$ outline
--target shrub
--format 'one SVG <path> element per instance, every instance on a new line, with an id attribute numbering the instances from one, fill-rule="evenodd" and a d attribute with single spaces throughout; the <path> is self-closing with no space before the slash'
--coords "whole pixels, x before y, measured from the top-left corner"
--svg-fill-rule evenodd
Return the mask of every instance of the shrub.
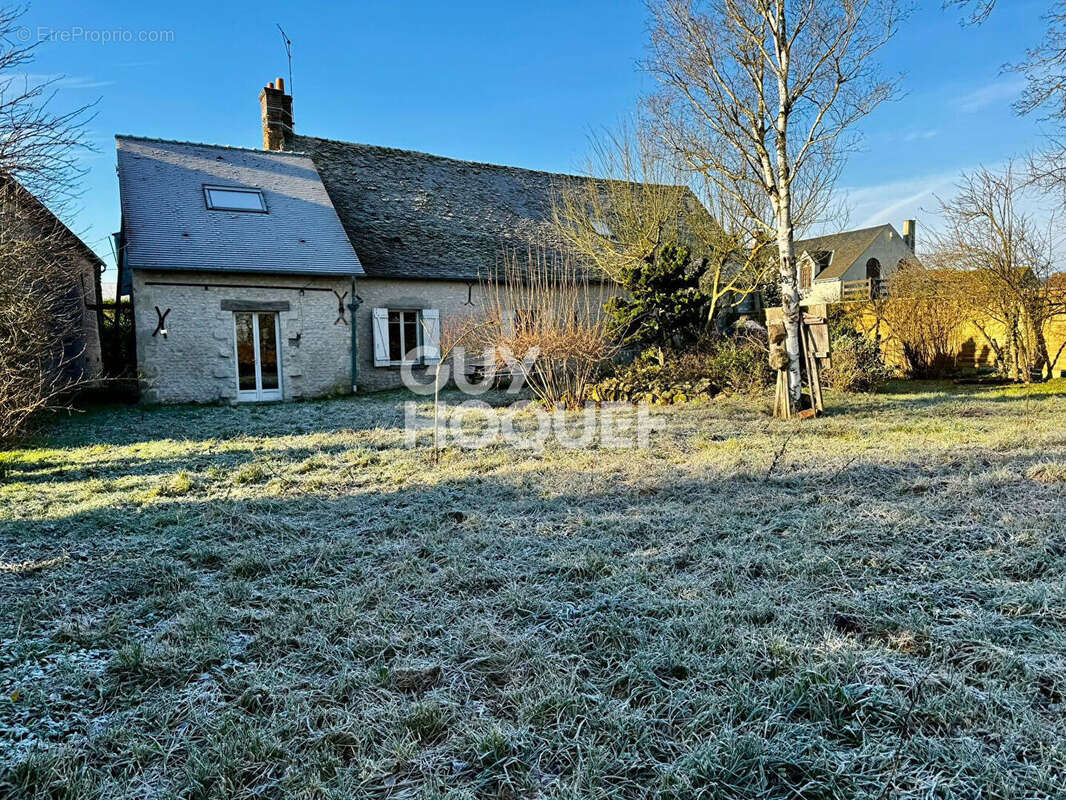
<path id="1" fill-rule="evenodd" d="M 82 305 L 94 302 L 82 285 L 80 262 L 63 233 L 68 231 L 22 188 L 6 178 L 0 180 L 0 351 L 0 446 L 9 445 L 25 433 L 32 417 L 42 411 L 65 407 L 71 392 L 83 382 Z"/>
<path id="2" fill-rule="evenodd" d="M 564 255 L 545 250 L 529 251 L 524 262 L 514 251 L 505 255 L 502 270 L 485 283 L 484 322 L 472 331 L 468 344 L 476 348 L 493 348 L 497 362 L 494 367 L 505 372 L 517 369 L 540 404 L 547 408 L 579 408 L 585 403 L 596 376 L 618 350 L 604 306 L 610 292 Z M 508 352 L 519 362 L 512 366 L 502 358 Z M 530 367 L 524 360 L 529 354 L 536 355 Z"/>
<path id="3" fill-rule="evenodd" d="M 768 344 L 764 336 L 757 334 L 746 333 L 738 335 L 715 337 L 701 347 L 703 364 L 709 378 L 724 390 L 745 394 L 756 393 L 773 384 L 776 376 L 768 361 Z"/>
<path id="4" fill-rule="evenodd" d="M 658 249 L 652 256 L 636 265 L 623 268 L 618 281 L 626 294 L 608 300 L 606 307 L 618 334 L 627 344 L 643 347 L 686 347 L 696 343 L 706 327 L 710 296 L 700 287 L 706 268 L 706 260 L 694 260 L 688 248 L 667 244 Z"/>
<path id="5" fill-rule="evenodd" d="M 905 363 L 908 376 L 914 378 L 938 378 L 954 371 L 958 334 L 967 317 L 966 308 L 969 300 L 957 274 L 949 270 L 931 270 L 908 262 L 895 272 L 889 280 L 888 296 L 872 301 L 873 311 L 879 319 L 886 323 L 896 340 Z"/>
<path id="6" fill-rule="evenodd" d="M 846 392 L 867 392 L 875 390 L 891 377 L 893 371 L 885 365 L 878 343 L 863 334 L 853 331 L 837 334 L 832 341 L 832 349 L 831 366 L 822 373 L 823 382 L 830 388 Z"/>
<path id="7" fill-rule="evenodd" d="M 760 337 L 752 335 L 716 337 L 705 342 L 694 352 L 680 353 L 651 349 L 644 352 L 629 365 L 615 369 L 614 374 L 594 385 L 590 399 L 611 402 L 645 402 L 655 404 L 669 404 L 713 397 L 720 392 L 751 393 L 761 391 L 772 383 L 774 374 L 768 363 L 767 346 Z"/>
<path id="8" fill-rule="evenodd" d="M 590 392 L 590 399 L 602 402 L 623 402 L 665 405 L 699 399 L 709 399 L 718 392 L 718 388 L 699 366 L 693 356 L 673 356 L 654 349 L 643 352 L 631 364 L 615 369 L 615 374 L 597 383 Z"/>

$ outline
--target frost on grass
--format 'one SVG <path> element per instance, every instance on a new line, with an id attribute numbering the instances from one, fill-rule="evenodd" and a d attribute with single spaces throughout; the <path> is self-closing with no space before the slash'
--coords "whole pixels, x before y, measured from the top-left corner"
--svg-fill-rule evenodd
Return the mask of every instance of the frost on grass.
<path id="1" fill-rule="evenodd" d="M 1036 395 L 912 386 L 858 399 L 834 398 L 834 414 L 810 423 L 769 420 L 768 402 L 726 398 L 707 405 L 663 409 L 666 425 L 646 451 L 547 448 L 534 454 L 494 445 L 474 453 L 448 449 L 434 467 L 427 452 L 403 448 L 402 397 L 392 395 L 285 406 L 103 411 L 65 421 L 35 446 L 6 455 L 0 502 L 0 789 L 4 796 L 131 797 L 923 797 L 1054 797 L 1066 782 L 1066 481 L 1066 388 L 1060 381 Z"/>

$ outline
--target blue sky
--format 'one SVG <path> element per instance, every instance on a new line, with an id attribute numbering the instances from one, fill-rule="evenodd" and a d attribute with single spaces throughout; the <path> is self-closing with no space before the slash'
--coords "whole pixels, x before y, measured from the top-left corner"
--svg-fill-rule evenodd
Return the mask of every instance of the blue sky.
<path id="1" fill-rule="evenodd" d="M 361 2 L 351 4 L 187 1 L 180 3 L 36 1 L 23 19 L 28 37 L 45 39 L 30 70 L 35 77 L 63 75 L 55 102 L 57 110 L 98 99 L 90 136 L 98 151 L 85 158 L 89 173 L 80 205 L 67 220 L 110 265 L 113 261 L 107 236 L 120 225 L 113 134 L 120 133 L 256 147 L 261 144 L 257 93 L 266 82 L 288 72 L 278 22 L 294 41 L 293 91 L 296 127 L 301 133 L 549 170 L 581 171 L 587 159 L 590 133 L 618 124 L 654 84 L 636 65 L 644 53 L 647 19 L 643 2 L 586 0 L 537 2 Z M 904 73 L 902 99 L 883 107 L 862 123 L 863 149 L 851 157 L 838 188 L 851 207 L 850 227 L 919 218 L 919 224 L 935 224 L 936 193 L 947 194 L 959 173 L 980 164 L 992 166 L 1039 144 L 1039 121 L 1015 116 L 1009 106 L 1023 84 L 1000 69 L 1039 39 L 1046 0 L 1005 0 L 984 27 L 962 28 L 958 14 L 941 11 L 940 0 L 920 0 L 915 12 L 882 55 L 885 70 Z"/>

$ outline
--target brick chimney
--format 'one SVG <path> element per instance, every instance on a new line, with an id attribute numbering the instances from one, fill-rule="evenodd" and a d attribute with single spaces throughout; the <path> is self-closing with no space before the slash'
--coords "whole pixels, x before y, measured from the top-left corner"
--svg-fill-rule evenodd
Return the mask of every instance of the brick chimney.
<path id="1" fill-rule="evenodd" d="M 278 77 L 275 82 L 269 83 L 261 92 L 259 96 L 261 107 L 263 146 L 264 150 L 294 150 L 294 137 L 292 103 L 292 97 L 285 92 L 284 78 Z"/>
<path id="2" fill-rule="evenodd" d="M 902 237 L 905 244 L 913 251 L 915 251 L 916 245 L 916 221 L 912 219 L 904 220 Z"/>

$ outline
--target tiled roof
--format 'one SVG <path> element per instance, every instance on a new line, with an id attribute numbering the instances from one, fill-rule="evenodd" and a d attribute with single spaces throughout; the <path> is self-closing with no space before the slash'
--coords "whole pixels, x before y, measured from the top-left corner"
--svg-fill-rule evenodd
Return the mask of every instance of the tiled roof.
<path id="1" fill-rule="evenodd" d="M 833 252 L 832 259 L 828 267 L 813 276 L 814 281 L 840 278 L 848 269 L 870 246 L 883 231 L 895 231 L 891 225 L 886 224 L 873 227 L 860 229 L 795 241 L 794 246 L 797 257 L 808 251 L 817 264 L 821 253 Z"/>
<path id="2" fill-rule="evenodd" d="M 54 233 L 96 267 L 103 269 L 104 263 L 96 253 L 43 203 L 31 192 L 10 176 L 0 176 L 0 188 L 11 187 L 13 192 L 18 196 L 25 199 L 42 213 L 37 218 L 37 224 L 49 228 L 43 232 L 47 235 Z"/>
<path id="3" fill-rule="evenodd" d="M 233 271 L 319 275 L 360 275 L 364 274 L 311 158 L 305 154 L 267 151 L 123 136 L 117 136 L 118 170 L 125 242 L 125 263 L 132 268 Z M 269 213 L 254 213 L 208 210 L 203 191 L 205 184 L 261 189 Z"/>
<path id="4" fill-rule="evenodd" d="M 341 221 L 368 275 L 379 277 L 476 280 L 494 272 L 504 254 L 513 249 L 544 248 L 549 250 L 559 245 L 552 223 L 552 196 L 566 184 L 594 179 L 506 166 L 458 160 L 418 152 L 308 137 L 296 136 L 296 148 L 312 155 Z"/>

